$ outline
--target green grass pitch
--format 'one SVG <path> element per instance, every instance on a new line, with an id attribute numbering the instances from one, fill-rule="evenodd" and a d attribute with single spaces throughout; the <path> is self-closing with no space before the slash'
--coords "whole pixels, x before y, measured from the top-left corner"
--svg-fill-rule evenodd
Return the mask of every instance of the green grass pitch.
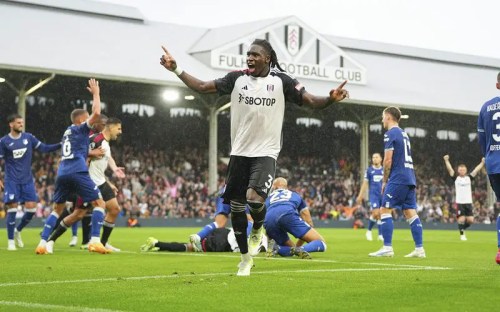
<path id="1" fill-rule="evenodd" d="M 54 255 L 37 256 L 34 252 L 40 229 L 27 229 L 22 233 L 26 247 L 13 252 L 6 251 L 6 230 L 0 230 L 3 242 L 0 246 L 0 311 L 314 311 L 498 311 L 500 294 L 500 266 L 495 263 L 496 237 L 494 232 L 468 231 L 468 242 L 459 241 L 458 231 L 423 230 L 427 259 L 408 259 L 403 257 L 413 249 L 410 230 L 396 230 L 394 234 L 395 258 L 371 258 L 366 255 L 378 249 L 382 243 L 365 241 L 364 230 L 340 229 L 319 229 L 327 241 L 329 249 L 324 253 L 313 253 L 313 260 L 303 260 L 292 258 L 280 258 L 266 259 L 264 253 L 255 258 L 251 277 L 236 277 L 239 255 L 232 253 L 141 253 L 138 248 L 150 235 L 165 241 L 187 241 L 188 235 L 199 230 L 194 228 L 116 228 L 111 238 L 111 243 L 124 251 L 107 255 L 93 254 L 67 246 L 70 238 L 67 233 L 57 242 Z"/>

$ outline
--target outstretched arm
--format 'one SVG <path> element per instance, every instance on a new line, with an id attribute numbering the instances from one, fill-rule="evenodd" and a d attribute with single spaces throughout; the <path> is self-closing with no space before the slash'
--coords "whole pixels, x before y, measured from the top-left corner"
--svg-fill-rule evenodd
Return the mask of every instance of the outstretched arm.
<path id="1" fill-rule="evenodd" d="M 108 164 L 109 166 L 118 178 L 122 179 L 125 178 L 124 168 L 123 167 L 119 167 L 117 166 L 115 160 L 111 156 L 108 160 Z"/>
<path id="2" fill-rule="evenodd" d="M 55 151 L 61 148 L 61 143 L 51 144 L 46 144 L 42 142 L 40 142 L 38 146 L 35 148 L 38 149 L 40 152 L 44 153 L 48 153 L 54 151 Z"/>
<path id="3" fill-rule="evenodd" d="M 303 103 L 308 106 L 315 109 L 321 109 L 327 107 L 335 102 L 339 102 L 344 99 L 349 97 L 349 92 L 343 88 L 347 82 L 346 80 L 341 84 L 337 88 L 330 91 L 329 96 L 316 96 L 309 93 L 305 91 L 302 97 Z"/>
<path id="4" fill-rule="evenodd" d="M 477 174 L 483 167 L 485 163 L 485 158 L 483 157 L 481 161 L 474 169 L 470 174 L 472 177 L 475 177 Z"/>
<path id="5" fill-rule="evenodd" d="M 449 155 L 445 155 L 444 157 L 443 155 L 443 159 L 444 159 L 447 170 L 450 176 L 453 177 L 455 174 L 454 170 L 449 160 Z"/>
<path id="6" fill-rule="evenodd" d="M 160 59 L 160 64 L 168 70 L 175 73 L 181 80 L 187 86 L 193 90 L 203 93 L 213 93 L 217 92 L 215 81 L 203 81 L 189 74 L 184 71 L 177 65 L 176 61 L 164 46 L 162 46 L 164 53 Z"/>
<path id="7" fill-rule="evenodd" d="M 88 122 L 89 126 L 93 126 L 99 119 L 101 113 L 100 92 L 99 82 L 93 78 L 92 78 L 88 80 L 89 85 L 87 89 L 93 96 L 92 113 L 89 118 L 87 122 Z"/>

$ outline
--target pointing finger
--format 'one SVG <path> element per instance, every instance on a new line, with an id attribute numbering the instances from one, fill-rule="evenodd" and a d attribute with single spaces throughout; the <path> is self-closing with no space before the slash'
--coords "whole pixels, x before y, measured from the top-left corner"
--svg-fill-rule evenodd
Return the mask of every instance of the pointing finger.
<path id="1" fill-rule="evenodd" d="M 342 90 L 342 89 L 345 85 L 347 82 L 347 80 L 346 80 L 338 86 L 336 90 L 338 91 Z"/>
<path id="2" fill-rule="evenodd" d="M 168 50 L 162 45 L 162 48 L 166 54 L 169 54 Z"/>

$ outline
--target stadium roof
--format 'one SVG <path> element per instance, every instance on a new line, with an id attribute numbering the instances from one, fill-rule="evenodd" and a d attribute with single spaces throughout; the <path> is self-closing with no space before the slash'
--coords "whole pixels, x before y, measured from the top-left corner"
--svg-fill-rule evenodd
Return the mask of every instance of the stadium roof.
<path id="1" fill-rule="evenodd" d="M 211 29 L 166 23 L 147 21 L 138 9 L 128 6 L 81 0 L 0 0 L 0 37 L 3 45 L 0 51 L 0 68 L 22 71 L 40 72 L 83 77 L 93 76 L 121 81 L 128 81 L 183 86 L 176 76 L 167 72 L 159 64 L 162 43 L 166 46 L 184 69 L 202 79 L 212 79 L 224 75 L 229 70 L 212 66 L 210 60 L 214 51 L 219 51 L 232 45 L 242 45 L 250 39 L 270 32 L 282 36 L 276 29 L 290 24 L 298 25 L 340 57 L 366 72 L 367 79 L 365 83 L 348 85 L 353 103 L 381 106 L 394 105 L 408 108 L 474 114 L 485 100 L 497 95 L 494 85 L 497 72 L 500 67 L 500 59 L 496 59 L 344 38 L 321 34 L 304 23 L 297 17 L 283 17 Z M 337 82 L 302 78 L 298 78 L 311 93 L 326 94 Z M 287 53 L 282 48 L 279 52 L 275 45 L 278 54 Z"/>

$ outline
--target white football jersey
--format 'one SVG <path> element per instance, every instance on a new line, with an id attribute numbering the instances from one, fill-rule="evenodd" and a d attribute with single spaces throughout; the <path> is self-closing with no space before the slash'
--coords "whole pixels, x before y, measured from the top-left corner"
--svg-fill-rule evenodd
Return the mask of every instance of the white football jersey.
<path id="1" fill-rule="evenodd" d="M 302 105 L 302 95 L 305 91 L 303 86 L 294 78 L 273 67 L 267 77 L 252 77 L 246 70 L 232 72 L 220 79 L 214 80 L 220 95 L 231 94 L 231 155 L 250 157 L 271 157 L 277 160 L 282 144 L 282 128 L 286 102 Z"/>
<path id="2" fill-rule="evenodd" d="M 472 195 L 471 180 L 472 176 L 468 175 L 467 175 L 463 177 L 457 176 L 453 177 L 455 181 L 456 203 L 459 204 L 472 204 Z"/>
<path id="3" fill-rule="evenodd" d="M 89 169 L 89 174 L 91 178 L 97 186 L 104 184 L 106 180 L 105 172 L 108 166 L 108 161 L 111 156 L 111 152 L 109 143 L 104 137 L 101 133 L 91 136 L 90 149 L 94 149 L 100 147 L 104 148 L 105 154 L 100 158 L 90 160 Z"/>

